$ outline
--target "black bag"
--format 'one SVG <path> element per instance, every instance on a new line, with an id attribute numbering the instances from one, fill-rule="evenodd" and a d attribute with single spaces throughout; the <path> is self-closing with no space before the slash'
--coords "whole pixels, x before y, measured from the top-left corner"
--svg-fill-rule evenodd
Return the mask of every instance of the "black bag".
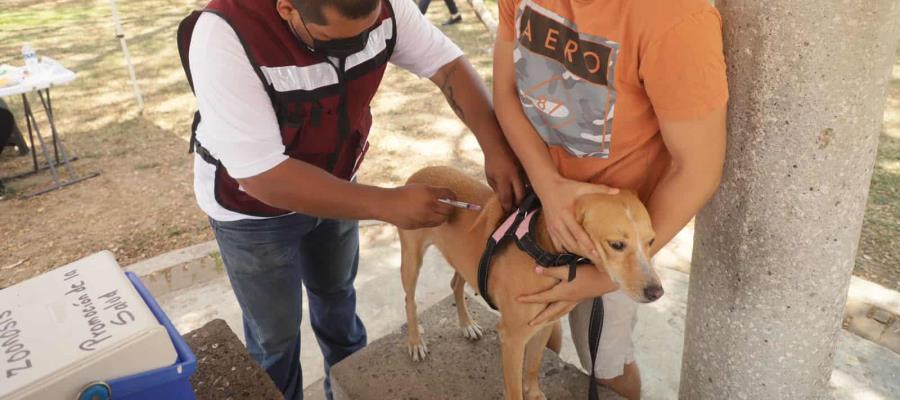
<path id="1" fill-rule="evenodd" d="M 17 146 L 19 155 L 23 155 L 28 154 L 28 148 L 16 123 L 12 112 L 4 101 L 0 98 L 0 155 L 7 146 Z"/>

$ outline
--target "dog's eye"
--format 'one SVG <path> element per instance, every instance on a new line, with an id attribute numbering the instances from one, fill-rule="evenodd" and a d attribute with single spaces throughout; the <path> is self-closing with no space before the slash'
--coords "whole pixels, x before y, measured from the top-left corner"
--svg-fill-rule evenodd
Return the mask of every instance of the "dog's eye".
<path id="1" fill-rule="evenodd" d="M 625 249 L 626 245 L 624 242 L 618 241 L 610 241 L 612 242 L 608 242 L 609 246 L 613 249 L 617 251 L 621 251 Z"/>

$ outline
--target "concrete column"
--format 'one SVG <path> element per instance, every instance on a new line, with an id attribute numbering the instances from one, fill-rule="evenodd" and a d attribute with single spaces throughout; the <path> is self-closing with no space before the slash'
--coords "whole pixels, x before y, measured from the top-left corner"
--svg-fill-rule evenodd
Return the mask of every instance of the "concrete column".
<path id="1" fill-rule="evenodd" d="M 900 22 L 900 2 L 893 0 L 766 0 L 716 0 L 723 18 L 725 47 L 731 95 L 726 173 L 719 193 L 697 218 L 686 325 L 680 394 L 683 399 L 825 399 L 834 350 L 858 242 L 883 114 L 887 79 L 894 60 Z"/>

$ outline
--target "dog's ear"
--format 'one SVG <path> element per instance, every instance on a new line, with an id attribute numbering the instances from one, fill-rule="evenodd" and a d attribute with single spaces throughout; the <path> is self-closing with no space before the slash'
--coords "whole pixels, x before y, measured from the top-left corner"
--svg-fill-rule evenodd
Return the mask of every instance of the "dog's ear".
<path id="1" fill-rule="evenodd" d="M 579 225 L 584 226 L 585 219 L 587 218 L 590 209 L 589 204 L 591 203 L 591 199 L 592 195 L 582 195 L 576 199 L 574 210 L 574 214 L 576 221 Z"/>

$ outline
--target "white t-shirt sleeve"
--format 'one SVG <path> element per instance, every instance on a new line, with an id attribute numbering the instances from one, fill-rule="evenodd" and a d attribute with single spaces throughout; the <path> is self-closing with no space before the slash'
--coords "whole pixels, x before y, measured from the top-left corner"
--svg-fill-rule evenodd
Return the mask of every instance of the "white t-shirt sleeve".
<path id="1" fill-rule="evenodd" d="M 249 60 L 233 28 L 222 18 L 210 13 L 203 13 L 199 18 L 194 30 L 191 42 L 189 56 L 192 77 L 199 110 L 202 118 L 197 131 L 197 140 L 216 158 L 222 162 L 231 177 L 239 179 L 255 176 L 276 166 L 287 159 L 279 128 L 271 101 Z"/>
<path id="2" fill-rule="evenodd" d="M 463 51 L 446 36 L 423 15 L 411 0 L 390 0 L 396 20 L 397 36 L 395 47 L 390 61 L 394 64 L 424 78 L 431 78 L 441 67 L 463 55 Z"/>

